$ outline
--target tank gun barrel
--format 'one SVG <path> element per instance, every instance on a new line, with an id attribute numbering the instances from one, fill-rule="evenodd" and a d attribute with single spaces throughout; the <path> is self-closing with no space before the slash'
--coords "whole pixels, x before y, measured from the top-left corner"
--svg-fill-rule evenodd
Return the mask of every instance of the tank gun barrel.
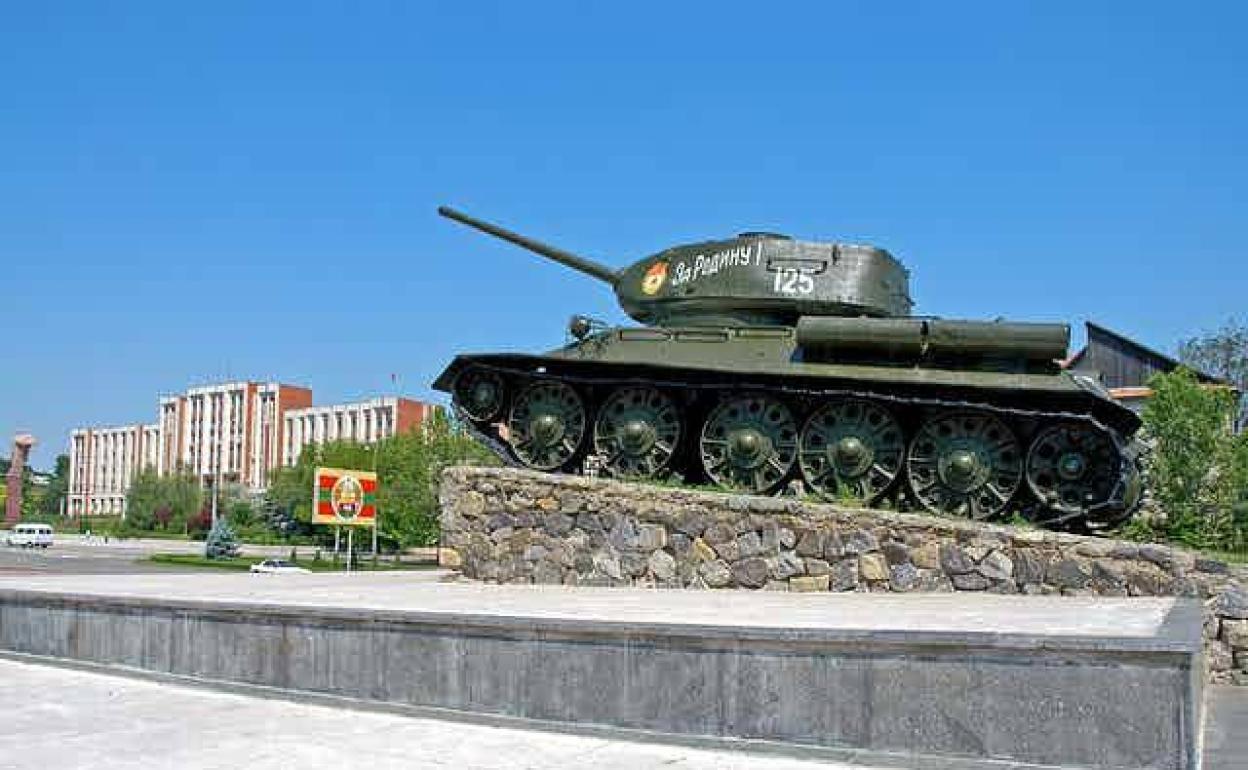
<path id="1" fill-rule="evenodd" d="M 440 215 L 516 245 L 614 286 L 618 278 L 618 271 L 602 264 L 516 233 L 468 215 L 446 206 L 437 208 Z"/>

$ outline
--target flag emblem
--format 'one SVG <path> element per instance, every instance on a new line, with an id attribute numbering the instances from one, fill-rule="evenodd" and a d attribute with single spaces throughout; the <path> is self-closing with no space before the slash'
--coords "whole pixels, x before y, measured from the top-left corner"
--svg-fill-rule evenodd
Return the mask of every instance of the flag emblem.
<path id="1" fill-rule="evenodd" d="M 317 468 L 315 474 L 313 523 L 344 525 L 373 525 L 376 515 L 377 475 L 371 472 L 330 468 Z"/>

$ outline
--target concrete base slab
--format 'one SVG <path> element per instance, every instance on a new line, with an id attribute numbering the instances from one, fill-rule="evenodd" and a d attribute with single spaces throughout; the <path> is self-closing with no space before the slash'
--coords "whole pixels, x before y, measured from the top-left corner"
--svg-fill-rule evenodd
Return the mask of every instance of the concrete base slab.
<path id="1" fill-rule="evenodd" d="M 799 594 L 509 587 L 429 583 L 394 573 L 302 576 L 203 575 L 110 578 L 106 587 L 82 578 L 0 579 L 0 649 L 190 677 L 560 724 L 600 725 L 684 736 L 755 739 L 790 745 L 979 758 L 1032 764 L 1112 768 L 1196 768 L 1201 710 L 1200 607 L 1184 600 L 928 595 Z"/>

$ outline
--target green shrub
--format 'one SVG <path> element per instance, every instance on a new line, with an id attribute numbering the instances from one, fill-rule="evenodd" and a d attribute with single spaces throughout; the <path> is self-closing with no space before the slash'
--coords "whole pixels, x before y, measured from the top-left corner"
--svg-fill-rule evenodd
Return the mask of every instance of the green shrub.
<path id="1" fill-rule="evenodd" d="M 1149 382 L 1154 393 L 1147 403 L 1142 416 L 1146 433 L 1156 446 L 1149 460 L 1148 476 L 1151 491 L 1164 516 L 1157 522 L 1137 522 L 1124 531 L 1138 536 L 1150 534 L 1199 548 L 1228 549 L 1245 536 L 1242 521 L 1238 525 L 1234 512 L 1238 503 L 1248 499 L 1248 440 L 1233 433 L 1234 423 L 1238 406 L 1231 390 L 1202 385 L 1191 371 L 1181 367 L 1172 373 L 1155 375 Z"/>

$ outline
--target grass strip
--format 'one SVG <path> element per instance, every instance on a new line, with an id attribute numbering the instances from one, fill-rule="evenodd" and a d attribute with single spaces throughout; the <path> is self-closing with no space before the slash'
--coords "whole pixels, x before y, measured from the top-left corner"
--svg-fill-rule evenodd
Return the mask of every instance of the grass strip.
<path id="1" fill-rule="evenodd" d="M 157 553 L 149 556 L 146 560 L 153 563 L 175 566 L 204 568 L 231 571 L 248 571 L 252 565 L 263 561 L 266 557 L 241 557 L 210 559 L 202 555 L 175 553 Z M 375 566 L 370 559 L 358 559 L 352 571 L 370 571 L 425 570 L 438 568 L 435 564 L 403 562 L 396 564 L 392 561 L 381 559 Z M 316 572 L 345 572 L 345 559 L 340 560 L 336 565 L 332 560 L 323 559 L 319 561 L 302 559 L 292 562 L 297 566 Z"/>

